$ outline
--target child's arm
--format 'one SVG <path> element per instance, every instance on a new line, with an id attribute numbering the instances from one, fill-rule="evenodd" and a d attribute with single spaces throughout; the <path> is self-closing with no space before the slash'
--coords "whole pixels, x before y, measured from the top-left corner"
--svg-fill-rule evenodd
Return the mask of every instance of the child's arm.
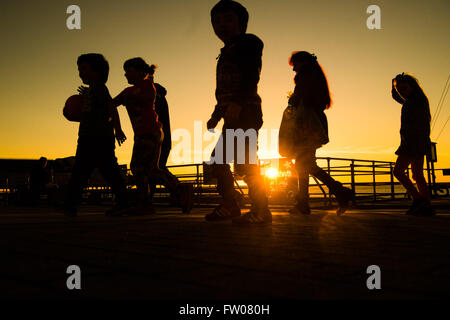
<path id="1" fill-rule="evenodd" d="M 211 117 L 207 123 L 207 128 L 208 130 L 213 129 L 217 126 L 218 122 L 224 117 L 226 109 L 226 106 L 224 105 L 217 104 L 215 107 L 214 111 L 211 116 Z"/>
<path id="2" fill-rule="evenodd" d="M 112 122 L 114 129 L 116 138 L 118 142 L 119 146 L 126 140 L 126 137 L 121 128 L 120 119 L 117 109 L 118 106 L 122 105 L 123 96 L 123 92 L 122 92 L 108 103 L 108 108 L 109 114 L 112 120 Z"/>

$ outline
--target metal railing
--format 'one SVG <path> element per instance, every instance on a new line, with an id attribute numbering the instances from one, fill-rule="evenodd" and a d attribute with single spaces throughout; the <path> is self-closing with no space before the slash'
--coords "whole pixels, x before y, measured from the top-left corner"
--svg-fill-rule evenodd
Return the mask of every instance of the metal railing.
<path id="1" fill-rule="evenodd" d="M 403 186 L 394 178 L 393 171 L 395 162 L 343 158 L 323 157 L 317 157 L 318 165 L 334 178 L 353 190 L 357 199 L 362 200 L 370 200 L 403 199 L 409 197 Z M 197 196 L 206 196 L 215 194 L 214 184 L 205 184 L 203 177 L 203 164 L 186 164 L 182 165 L 172 165 L 167 167 L 172 171 L 182 168 L 185 172 L 187 169 L 192 168 L 189 173 L 178 174 L 174 173 L 181 181 L 192 183 Z M 315 182 L 310 184 L 310 196 L 313 198 L 322 198 L 327 201 L 331 201 L 331 194 L 327 187 L 314 178 L 311 179 Z M 434 171 L 430 173 L 430 167 L 424 169 L 425 173 L 429 177 L 429 185 L 433 195 L 439 195 L 438 190 L 441 190 L 443 194 L 449 195 L 449 188 L 448 184 L 436 184 L 434 179 L 430 179 L 434 176 Z M 295 178 L 295 174 L 282 174 L 275 178 L 270 178 L 266 177 L 266 182 L 269 188 L 269 193 L 273 194 L 272 189 L 280 189 L 280 185 L 286 185 L 282 181 L 291 178 Z M 239 177 L 235 177 L 235 184 L 238 191 L 245 195 L 248 193 L 246 185 L 239 183 Z M 282 190 L 282 193 L 292 195 L 296 193 L 296 189 L 288 190 Z M 270 159 L 262 161 L 273 161 L 275 168 L 280 159 Z M 410 169 L 408 168 L 406 173 L 410 176 Z"/>
<path id="2" fill-rule="evenodd" d="M 404 198 L 408 197 L 406 191 L 400 183 L 396 181 L 393 175 L 394 162 L 355 159 L 326 157 L 317 157 L 318 165 L 334 178 L 353 190 L 357 200 L 375 200 Z M 205 181 L 203 173 L 203 163 L 195 164 L 172 165 L 167 167 L 180 181 L 193 184 L 197 204 L 208 198 L 217 198 L 218 196 L 214 183 Z M 275 177 L 266 177 L 265 182 L 272 202 L 279 202 L 292 201 L 297 191 L 295 183 L 295 169 L 287 173 L 280 168 L 280 161 L 288 161 L 285 159 L 268 159 L 259 161 L 266 163 L 272 161 L 271 168 L 275 167 L 279 174 Z M 442 194 L 449 195 L 450 184 L 441 184 L 435 183 L 434 170 L 443 170 L 433 168 L 430 172 L 430 165 L 424 169 L 428 178 L 431 190 L 435 196 Z M 331 195 L 329 189 L 313 177 L 310 186 L 310 197 L 323 199 L 327 202 L 331 202 Z M 111 194 L 111 189 L 105 184 L 91 184 L 84 191 Z M 7 183 L 0 185 L 2 199 L 8 201 L 8 195 L 18 190 Z M 248 193 L 246 185 L 240 182 L 239 177 L 235 176 L 235 189 L 245 197 Z M 158 186 L 156 196 L 161 198 L 168 197 L 168 193 L 163 186 Z M 135 188 L 130 170 L 128 168 L 127 173 L 129 190 Z M 277 196 L 277 192 L 285 197 Z M 409 167 L 406 174 L 410 175 Z M 261 171 L 264 175 L 264 165 Z"/>

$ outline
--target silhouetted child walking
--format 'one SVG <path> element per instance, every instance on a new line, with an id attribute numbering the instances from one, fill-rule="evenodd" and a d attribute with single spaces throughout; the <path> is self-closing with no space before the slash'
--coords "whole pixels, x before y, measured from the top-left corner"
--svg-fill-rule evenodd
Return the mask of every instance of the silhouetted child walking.
<path id="1" fill-rule="evenodd" d="M 295 149 L 297 153 L 295 165 L 298 176 L 299 191 L 296 205 L 290 212 L 294 214 L 298 213 L 305 214 L 310 214 L 310 209 L 308 201 L 309 197 L 309 175 L 312 175 L 324 183 L 335 196 L 339 206 L 337 212 L 338 215 L 344 213 L 348 206 L 349 201 L 353 198 L 353 193 L 351 189 L 344 187 L 316 164 L 316 150 L 325 144 L 329 142 L 327 120 L 324 110 L 328 109 L 331 105 L 331 100 L 327 80 L 323 71 L 317 60 L 316 56 L 304 51 L 301 51 L 292 53 L 289 62 L 296 74 L 294 79 L 295 83 L 295 89 L 289 100 L 289 104 L 298 109 L 297 116 L 298 139 L 296 141 Z"/>
<path id="2" fill-rule="evenodd" d="M 260 173 L 260 169 L 256 162 L 257 142 L 257 133 L 263 122 L 262 118 L 261 101 L 257 91 L 262 61 L 263 42 L 253 34 L 246 34 L 248 19 L 248 12 L 241 4 L 230 0 L 221 0 L 211 9 L 211 19 L 214 31 L 218 38 L 223 41 L 225 45 L 222 49 L 217 65 L 217 85 L 216 92 L 217 104 L 211 118 L 207 124 L 208 129 L 215 128 L 220 119 L 225 118 L 221 137 L 212 154 L 212 173 L 217 179 L 217 188 L 224 202 L 204 218 L 208 221 L 217 221 L 235 218 L 232 223 L 251 225 L 271 224 L 272 218 L 268 205 L 264 181 Z M 249 213 L 241 217 L 241 212 L 235 197 L 233 176 L 230 169 L 229 160 L 234 160 L 234 167 L 237 173 L 243 177 L 248 186 L 252 207 Z M 239 135 L 238 131 L 249 133 L 250 137 L 244 137 L 245 141 L 242 145 L 237 145 L 239 138 L 233 137 L 227 139 L 226 129 L 232 129 Z"/>
<path id="3" fill-rule="evenodd" d="M 156 92 L 153 80 L 153 76 L 156 66 L 150 66 L 141 58 L 128 59 L 124 64 L 125 76 L 132 86 L 125 89 L 115 98 L 110 102 L 110 108 L 116 110 L 119 105 L 125 105 L 134 131 L 134 141 L 133 152 L 130 167 L 132 172 L 135 177 L 139 196 L 137 210 L 138 214 L 153 213 L 154 211 L 149 194 L 149 183 L 152 182 L 164 185 L 170 192 L 178 198 L 184 212 L 188 213 L 192 207 L 192 186 L 189 184 L 181 184 L 175 176 L 166 171 L 159 168 L 159 161 L 161 149 L 161 145 L 164 137 L 162 126 L 155 111 L 155 104 Z M 119 136 L 125 139 L 125 136 L 121 130 L 119 116 L 113 118 L 113 122 L 117 132 L 120 132 Z"/>
<path id="4" fill-rule="evenodd" d="M 102 175 L 111 186 L 116 196 L 116 205 L 105 213 L 113 215 L 120 215 L 129 209 L 126 192 L 126 187 L 115 156 L 115 138 L 112 124 L 109 118 L 115 115 L 109 113 L 108 107 L 111 97 L 105 84 L 108 78 L 109 66 L 102 54 L 90 53 L 81 55 L 77 61 L 79 75 L 83 82 L 90 88 L 79 91 L 83 93 L 84 101 L 78 135 L 79 135 L 75 161 L 68 187 L 65 203 L 65 215 L 72 216 L 77 216 L 77 206 L 81 196 L 82 190 L 94 169 L 98 168 Z"/>
<path id="5" fill-rule="evenodd" d="M 168 159 L 171 149 L 172 145 L 171 140 L 171 132 L 170 121 L 169 108 L 168 103 L 166 99 L 167 91 L 163 86 L 157 83 L 154 83 L 156 91 L 155 109 L 158 119 L 162 126 L 164 136 L 163 141 L 161 147 L 161 152 L 159 162 L 159 168 L 171 174 L 167 167 L 167 163 Z M 156 187 L 155 183 L 151 182 L 150 188 L 151 196 L 155 194 Z"/>
<path id="6" fill-rule="evenodd" d="M 412 207 L 405 213 L 413 215 L 433 215 L 434 211 L 431 206 L 430 201 L 430 193 L 423 172 L 424 155 L 429 154 L 431 145 L 430 137 L 430 124 L 431 118 L 428 100 L 417 79 L 411 75 L 402 73 L 396 76 L 392 81 L 392 95 L 393 99 L 402 104 L 401 119 L 401 127 L 400 131 L 401 143 L 396 152 L 398 156 L 394 170 L 395 177 L 399 180 L 413 200 Z M 411 163 L 412 175 L 417 184 L 417 189 L 405 172 Z"/>

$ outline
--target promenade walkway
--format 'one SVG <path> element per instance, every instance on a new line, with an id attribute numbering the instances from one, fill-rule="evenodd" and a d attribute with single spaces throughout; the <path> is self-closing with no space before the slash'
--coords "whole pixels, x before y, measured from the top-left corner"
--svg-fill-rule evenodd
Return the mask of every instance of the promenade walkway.
<path id="1" fill-rule="evenodd" d="M 66 218 L 53 208 L 43 206 L 35 208 L 13 207 L 0 207 L 0 249 L 2 256 L 0 267 L 0 298 L 94 298 L 180 300 L 263 299 L 394 299 L 417 298 L 450 298 L 450 199 L 435 200 L 437 215 L 433 217 L 415 217 L 403 215 L 408 202 L 401 201 L 373 204 L 352 208 L 345 216 L 337 217 L 332 209 L 316 208 L 311 216 L 290 216 L 285 208 L 273 208 L 273 226 L 252 228 L 233 226 L 230 222 L 206 223 L 203 218 L 210 208 L 194 208 L 192 214 L 184 215 L 174 208 L 160 206 L 156 215 L 149 216 L 113 218 L 104 216 L 105 206 L 81 206 L 78 218 Z M 82 270 L 82 290 L 69 291 L 66 286 L 66 267 L 77 264 Z M 366 268 L 371 265 L 378 265 L 381 269 L 381 290 L 368 290 Z"/>

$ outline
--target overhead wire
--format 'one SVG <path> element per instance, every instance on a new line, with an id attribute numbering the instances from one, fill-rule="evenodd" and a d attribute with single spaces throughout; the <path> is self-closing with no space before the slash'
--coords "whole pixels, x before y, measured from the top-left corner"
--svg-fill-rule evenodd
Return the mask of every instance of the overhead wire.
<path id="1" fill-rule="evenodd" d="M 433 119 L 431 128 L 431 132 L 432 132 L 437 122 L 437 120 L 439 117 L 440 113 L 442 109 L 443 103 L 448 92 L 450 87 L 449 83 L 450 77 L 450 73 L 447 79 L 437 106 L 434 114 L 432 118 Z"/>

